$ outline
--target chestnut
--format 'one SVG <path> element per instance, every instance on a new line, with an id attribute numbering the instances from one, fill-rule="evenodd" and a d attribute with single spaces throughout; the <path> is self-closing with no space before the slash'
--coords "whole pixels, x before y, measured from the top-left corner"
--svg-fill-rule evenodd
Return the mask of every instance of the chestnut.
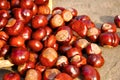
<path id="1" fill-rule="evenodd" d="M 11 6 L 12 8 L 16 8 L 20 7 L 20 0 L 11 0 Z"/>
<path id="2" fill-rule="evenodd" d="M 39 5 L 37 6 L 42 5 L 47 5 L 49 1 L 50 0 L 34 0 L 35 4 Z"/>
<path id="3" fill-rule="evenodd" d="M 77 37 L 73 35 L 70 41 L 69 42 L 70 45 L 73 45 L 77 39 Z"/>
<path id="4" fill-rule="evenodd" d="M 42 40 L 46 35 L 46 30 L 43 28 L 39 28 L 32 33 L 32 38 L 38 40 Z"/>
<path id="5" fill-rule="evenodd" d="M 9 35 L 11 36 L 15 36 L 19 35 L 22 30 L 23 30 L 24 24 L 22 21 L 14 18 L 10 18 L 5 28 L 5 32 Z"/>
<path id="6" fill-rule="evenodd" d="M 25 80 L 41 80 L 42 79 L 42 75 L 41 74 L 38 70 L 34 69 L 29 69 L 26 73 Z"/>
<path id="7" fill-rule="evenodd" d="M 20 34 L 18 35 L 21 36 L 24 40 L 28 40 L 31 39 L 32 29 L 31 30 L 30 26 L 24 26 L 24 27 Z"/>
<path id="8" fill-rule="evenodd" d="M 67 51 L 73 47 L 70 45 L 63 45 L 59 47 L 59 52 L 60 50 L 61 54 L 66 54 Z"/>
<path id="9" fill-rule="evenodd" d="M 83 56 L 81 56 L 77 54 L 78 55 L 73 56 L 70 60 L 70 64 L 71 64 L 79 68 L 84 65 L 87 64 L 87 59 Z"/>
<path id="10" fill-rule="evenodd" d="M 0 50 L 0 57 L 5 57 L 6 55 L 9 51 L 10 46 L 6 44 L 6 45 L 3 46 Z"/>
<path id="11" fill-rule="evenodd" d="M 82 76 L 83 74 L 83 79 L 86 80 L 95 80 L 93 79 L 97 80 L 100 80 L 100 76 L 97 70 L 93 67 L 89 65 L 84 65 L 83 67 L 82 65 L 81 72 Z"/>
<path id="12" fill-rule="evenodd" d="M 9 35 L 4 31 L 0 31 L 0 39 L 7 41 L 9 39 Z"/>
<path id="13" fill-rule="evenodd" d="M 83 49 L 89 44 L 88 40 L 83 38 L 80 38 L 78 39 L 74 42 L 74 46 L 78 48 Z"/>
<path id="14" fill-rule="evenodd" d="M 5 41 L 1 39 L 0 40 L 0 50 L 5 44 L 6 46 L 6 41 Z"/>
<path id="15" fill-rule="evenodd" d="M 13 48 L 11 53 L 10 58 L 13 64 L 14 63 L 15 65 L 19 65 L 23 64 L 29 60 L 29 56 L 30 54 L 28 50 L 24 48 L 20 47 L 16 47 L 18 48 Z"/>
<path id="16" fill-rule="evenodd" d="M 31 10 L 33 14 L 34 17 L 37 13 L 38 11 L 38 6 L 34 3 L 32 9 Z"/>
<path id="17" fill-rule="evenodd" d="M 95 22 L 93 22 L 90 20 L 85 20 L 80 22 L 84 23 L 82 24 L 85 26 L 89 29 L 90 28 L 96 27 L 94 23 Z"/>
<path id="18" fill-rule="evenodd" d="M 90 42 L 97 42 L 98 38 L 98 37 L 100 34 L 101 33 L 99 29 L 95 27 L 91 28 L 89 28 L 86 35 Z"/>
<path id="19" fill-rule="evenodd" d="M 55 14 L 55 16 L 54 14 L 50 20 L 50 23 L 52 27 L 52 28 L 56 28 L 64 25 L 64 20 L 60 14 Z"/>
<path id="20" fill-rule="evenodd" d="M 52 33 L 52 29 L 48 26 L 44 27 L 44 28 L 46 32 L 47 37 L 48 36 Z"/>
<path id="21" fill-rule="evenodd" d="M 88 29 L 86 25 L 84 25 L 81 21 L 75 20 L 71 23 L 71 28 L 76 32 L 77 32 L 79 36 L 83 38 L 84 37 L 86 36 L 87 32 Z"/>
<path id="22" fill-rule="evenodd" d="M 88 44 L 86 48 L 85 49 L 85 50 L 88 55 L 91 54 L 101 54 L 102 52 L 101 48 L 99 47 L 100 46 L 94 43 L 89 43 L 91 44 Z"/>
<path id="23" fill-rule="evenodd" d="M 114 22 L 119 29 L 120 26 L 120 15 L 116 15 L 114 18 Z"/>
<path id="24" fill-rule="evenodd" d="M 79 76 L 80 75 L 80 71 L 78 67 L 72 65 L 68 65 L 64 67 L 64 72 L 65 72 L 71 76 L 71 77 L 75 78 Z"/>
<path id="25" fill-rule="evenodd" d="M 69 75 L 67 73 L 61 72 L 63 73 L 60 73 L 56 76 L 54 80 L 73 80 L 73 78 Z"/>
<path id="26" fill-rule="evenodd" d="M 23 37 L 19 36 L 13 36 L 15 37 L 11 37 L 9 41 L 10 46 L 16 47 L 20 47 L 24 46 L 25 39 L 24 41 Z"/>
<path id="27" fill-rule="evenodd" d="M 54 9 L 53 7 L 52 14 L 52 15 L 59 14 L 61 14 L 64 9 L 65 11 L 65 8 L 63 7 L 55 7 Z"/>
<path id="28" fill-rule="evenodd" d="M 3 29 L 6 25 L 8 21 L 6 18 L 0 18 L 0 29 Z"/>
<path id="29" fill-rule="evenodd" d="M 64 20 L 64 21 L 69 22 L 73 17 L 72 12 L 66 9 L 64 10 L 63 10 L 61 14 Z"/>
<path id="30" fill-rule="evenodd" d="M 6 10 L 10 9 L 10 2 L 6 0 L 0 0 L 0 9 Z"/>
<path id="31" fill-rule="evenodd" d="M 51 14 L 50 13 L 50 8 L 46 5 L 42 5 L 38 7 L 38 14 L 47 15 Z"/>
<path id="32" fill-rule="evenodd" d="M 30 55 L 29 60 L 30 61 L 34 63 L 36 63 L 37 62 L 38 54 L 34 52 L 30 51 Z"/>
<path id="33" fill-rule="evenodd" d="M 73 17 L 76 17 L 78 14 L 77 10 L 74 8 L 67 8 L 67 10 L 68 10 L 72 13 Z"/>
<path id="34" fill-rule="evenodd" d="M 68 26 L 63 26 L 59 27 L 55 35 L 56 39 L 58 42 L 67 44 L 67 41 L 68 43 L 71 39 L 73 34 L 72 35 L 72 31 L 70 27 Z"/>
<path id="35" fill-rule="evenodd" d="M 111 32 L 115 33 L 117 30 L 117 28 L 115 24 L 113 23 L 106 23 L 102 24 L 101 28 L 101 32 Z"/>
<path id="36" fill-rule="evenodd" d="M 77 48 L 78 47 L 74 47 L 70 49 L 67 51 L 67 57 L 70 58 L 76 55 L 78 55 L 82 56 L 82 52 L 81 49 Z"/>
<path id="37" fill-rule="evenodd" d="M 69 64 L 68 59 L 66 56 L 59 56 L 57 62 L 56 63 L 56 67 L 59 69 L 65 68 L 63 67 Z"/>
<path id="38" fill-rule="evenodd" d="M 119 42 L 119 38 L 117 33 L 105 32 L 106 33 L 101 33 L 99 37 L 99 42 L 101 46 L 115 47 L 118 46 Z"/>
<path id="39" fill-rule="evenodd" d="M 29 40 L 28 43 L 28 47 L 32 50 L 36 52 L 40 51 L 41 49 L 42 51 L 43 45 L 39 40 L 31 39 L 33 40 Z"/>
<path id="40" fill-rule="evenodd" d="M 20 7 L 22 8 L 31 9 L 33 7 L 34 1 L 32 0 L 21 0 L 20 3 Z"/>
<path id="41" fill-rule="evenodd" d="M 0 10 L 0 17 L 3 18 L 8 18 L 6 19 L 10 18 L 11 15 L 10 14 L 8 10 Z"/>
<path id="42" fill-rule="evenodd" d="M 56 50 L 53 48 L 47 48 L 43 50 L 39 57 L 39 62 L 40 60 L 41 64 L 47 67 L 53 67 L 55 64 L 58 58 L 58 54 Z"/>
<path id="43" fill-rule="evenodd" d="M 41 65 L 40 62 L 37 62 L 35 66 L 35 69 L 42 73 L 46 70 L 46 66 Z"/>
<path id="44" fill-rule="evenodd" d="M 8 72 L 10 73 L 5 73 L 3 77 L 3 80 L 20 80 L 20 75 L 18 73 L 12 72 Z"/>
<path id="45" fill-rule="evenodd" d="M 87 60 L 88 64 L 93 65 L 91 66 L 99 68 L 103 66 L 104 62 L 104 57 L 103 59 L 102 55 L 98 54 L 92 54 L 88 56 Z"/>
<path id="46" fill-rule="evenodd" d="M 56 76 L 57 75 L 61 72 L 56 68 L 51 68 L 53 69 L 46 69 L 43 75 L 43 79 L 46 80 L 54 80 L 54 79 Z"/>
<path id="47" fill-rule="evenodd" d="M 89 16 L 87 15 L 79 15 L 81 16 L 76 16 L 75 19 L 82 21 L 90 21 L 91 20 Z"/>
<path id="48" fill-rule="evenodd" d="M 46 17 L 47 16 L 41 15 L 35 15 L 32 20 L 32 27 L 36 29 L 39 28 L 45 27 L 47 25 L 48 21 Z"/>

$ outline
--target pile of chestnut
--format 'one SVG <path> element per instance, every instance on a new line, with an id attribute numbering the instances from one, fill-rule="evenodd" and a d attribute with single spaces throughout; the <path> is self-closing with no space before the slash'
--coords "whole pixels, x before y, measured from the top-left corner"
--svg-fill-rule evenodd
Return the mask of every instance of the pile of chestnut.
<path id="1" fill-rule="evenodd" d="M 102 24 L 101 28 L 96 27 L 96 26 L 89 16 L 85 15 L 78 15 L 78 13 L 76 9 L 72 8 L 56 7 L 51 11 L 49 7 L 48 6 L 49 0 L 0 0 L 0 58 L 2 59 L 9 60 L 12 64 L 13 62 L 14 66 L 12 66 L 13 71 L 5 74 L 4 73 L 3 80 L 20 80 L 21 77 L 25 79 L 26 80 L 75 80 L 75 78 L 80 77 L 81 80 L 100 80 L 100 75 L 96 68 L 98 68 L 102 67 L 104 63 L 104 59 L 102 55 L 102 51 L 100 47 L 100 46 L 104 46 L 115 47 L 119 45 L 120 38 L 119 37 L 116 31 L 117 31 L 117 27 L 120 27 L 120 16 L 115 16 L 114 21 L 116 23 L 110 23 L 110 22 Z"/>

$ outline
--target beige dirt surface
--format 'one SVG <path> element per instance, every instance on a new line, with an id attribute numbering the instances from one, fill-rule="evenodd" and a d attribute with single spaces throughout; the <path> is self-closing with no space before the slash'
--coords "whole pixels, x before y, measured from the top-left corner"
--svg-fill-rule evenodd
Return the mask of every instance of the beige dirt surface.
<path id="1" fill-rule="evenodd" d="M 88 15 L 91 19 L 96 25 L 96 26 L 100 28 L 103 23 L 108 22 L 114 22 L 113 19 L 114 21 L 114 16 L 119 15 L 120 15 L 120 0 L 53 0 L 53 7 L 59 6 L 67 8 L 71 7 L 77 9 L 79 15 Z M 100 74 L 101 78 L 101 80 L 120 80 L 120 46 L 118 46 L 114 48 L 106 48 L 101 47 L 102 51 L 102 54 L 105 60 L 105 65 L 98 69 L 98 70 Z M 120 30 L 118 28 L 118 34 L 120 34 Z M 82 79 L 77 79 L 80 80 Z"/>
<path id="2" fill-rule="evenodd" d="M 57 6 L 65 7 L 66 8 L 72 7 L 76 9 L 77 9 L 77 10 L 80 16 L 81 15 L 88 15 L 91 19 L 96 25 L 96 26 L 100 28 L 101 25 L 105 22 L 113 22 L 114 16 L 116 15 L 120 15 L 120 0 L 53 0 L 53 8 Z M 102 51 L 102 54 L 105 60 L 105 64 L 100 68 L 98 70 L 100 74 L 101 78 L 101 80 L 120 80 L 120 46 L 116 46 L 118 47 L 112 48 L 101 47 Z M 2 77 L 4 73 L 9 72 L 6 70 L 0 70 L 0 80 L 2 80 Z M 118 34 L 120 34 L 120 29 L 118 29 Z M 81 79 L 75 79 L 78 80 L 83 80 Z"/>

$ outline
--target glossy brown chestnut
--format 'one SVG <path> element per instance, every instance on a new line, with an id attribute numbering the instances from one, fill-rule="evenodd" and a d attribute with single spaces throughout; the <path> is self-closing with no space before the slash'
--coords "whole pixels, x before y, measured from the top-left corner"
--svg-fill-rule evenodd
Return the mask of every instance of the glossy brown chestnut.
<path id="1" fill-rule="evenodd" d="M 6 43 L 7 42 L 1 39 L 0 40 L 0 50 Z"/>
<path id="2" fill-rule="evenodd" d="M 0 0 L 0 9 L 2 9 L 6 10 L 10 9 L 10 2 L 9 2 L 6 0 Z"/>
<path id="3" fill-rule="evenodd" d="M 11 0 L 11 6 L 12 8 L 16 8 L 20 7 L 20 0 Z"/>
<path id="4" fill-rule="evenodd" d="M 59 27 L 55 35 L 56 39 L 58 42 L 67 44 L 71 39 L 73 34 L 72 35 L 72 31 L 70 27 L 68 26 L 63 26 Z"/>
<path id="5" fill-rule="evenodd" d="M 34 3 L 32 9 L 31 8 L 33 15 L 33 16 L 37 14 L 38 10 L 38 6 Z"/>
<path id="6" fill-rule="evenodd" d="M 9 35 L 4 31 L 0 31 L 0 39 L 7 41 L 9 39 Z"/>
<path id="7" fill-rule="evenodd" d="M 27 9 L 17 8 L 13 8 L 12 13 L 13 13 L 15 18 L 20 20 L 24 22 L 25 24 L 29 22 L 32 18 L 33 14 L 31 10 Z M 23 1 L 24 1 L 25 0 L 23 0 Z"/>
<path id="8" fill-rule="evenodd" d="M 21 0 L 20 2 L 20 6 L 21 8 L 32 9 L 34 2 L 33 0 Z"/>
<path id="9" fill-rule="evenodd" d="M 106 33 L 101 33 L 99 37 L 99 42 L 101 46 L 115 47 L 118 46 L 119 42 L 119 38 L 117 33 L 105 32 Z"/>
<path id="10" fill-rule="evenodd" d="M 86 80 L 95 80 L 93 79 L 97 80 L 100 80 L 100 76 L 97 70 L 93 67 L 89 65 L 84 65 L 81 70 L 81 74 L 83 75 L 83 79 Z"/>
<path id="11" fill-rule="evenodd" d="M 5 57 L 6 55 L 9 51 L 10 46 L 6 44 L 6 45 L 3 46 L 0 50 L 0 57 Z"/>
<path id="12" fill-rule="evenodd" d="M 53 67 L 55 64 L 58 58 L 58 54 L 56 50 L 53 48 L 47 48 L 45 49 L 44 49 L 39 57 L 39 59 L 42 65 L 46 66 L 47 67 Z"/>
<path id="13" fill-rule="evenodd" d="M 59 52 L 60 50 L 61 54 L 66 54 L 67 51 L 73 47 L 70 45 L 63 45 L 59 47 Z"/>
<path id="14" fill-rule="evenodd" d="M 82 54 L 81 49 L 77 48 L 78 47 L 74 47 L 70 49 L 67 51 L 67 57 L 70 58 L 76 55 L 78 55 L 82 56 Z"/>
<path id="15" fill-rule="evenodd" d="M 76 21 L 72 22 L 71 27 L 75 32 L 77 32 L 80 37 L 85 37 L 88 29 L 86 25 L 84 25 L 81 21 L 75 20 Z"/>
<path id="16" fill-rule="evenodd" d="M 45 27 L 47 25 L 48 21 L 46 17 L 47 16 L 41 15 L 35 15 L 33 19 L 32 20 L 32 27 L 36 29 L 38 28 Z"/>
<path id="17" fill-rule="evenodd" d="M 89 20 L 87 21 L 90 21 L 91 20 L 89 16 L 87 15 L 82 15 L 74 17 L 78 20 L 83 21 Z"/>
<path id="18" fill-rule="evenodd" d="M 50 21 L 50 23 L 52 27 L 52 28 L 56 28 L 61 26 L 64 25 L 64 20 L 60 14 L 56 14 L 54 15 L 53 15 Z"/>
<path id="19" fill-rule="evenodd" d="M 32 33 L 32 38 L 38 40 L 42 40 L 46 35 L 46 30 L 43 28 L 38 28 L 37 30 Z"/>
<path id="20" fill-rule="evenodd" d="M 66 56 L 59 56 L 57 62 L 56 63 L 56 67 L 59 69 L 63 69 L 64 67 L 65 66 L 69 64 L 68 59 Z"/>
<path id="21" fill-rule="evenodd" d="M 85 49 L 85 50 L 88 55 L 91 54 L 101 54 L 102 52 L 101 48 L 96 44 L 95 43 L 92 43 L 88 44 L 86 48 Z"/>
<path id="22" fill-rule="evenodd" d="M 5 31 L 8 35 L 13 36 L 19 35 L 22 30 L 23 30 L 24 24 L 21 20 L 16 19 L 12 18 L 10 18 L 5 28 Z"/>
<path id="23" fill-rule="evenodd" d="M 102 24 L 101 28 L 101 32 L 111 32 L 115 33 L 117 30 L 117 28 L 115 24 L 113 23 L 106 23 Z"/>
<path id="24" fill-rule="evenodd" d="M 29 62 L 30 61 L 34 63 L 36 63 L 37 62 L 38 54 L 33 52 L 30 52 Z"/>
<path id="25" fill-rule="evenodd" d="M 6 18 L 0 18 L 0 29 L 4 28 L 6 25 L 8 21 Z"/>
<path id="26" fill-rule="evenodd" d="M 47 15 L 51 14 L 50 13 L 50 8 L 46 5 L 42 5 L 38 7 L 38 14 Z"/>
<path id="27" fill-rule="evenodd" d="M 73 35 L 70 41 L 69 42 L 70 45 L 73 45 L 77 39 L 77 37 Z"/>
<path id="28" fill-rule="evenodd" d="M 69 75 L 66 73 L 59 73 L 55 78 L 54 80 L 73 80 L 73 78 Z"/>
<path id="29" fill-rule="evenodd" d="M 93 28 L 89 28 L 86 35 L 90 42 L 97 42 L 98 38 L 98 37 L 100 34 L 101 33 L 99 29 L 95 27 L 91 27 Z"/>
<path id="30" fill-rule="evenodd" d="M 88 40 L 83 38 L 80 38 L 78 39 L 74 42 L 74 46 L 78 48 L 83 49 L 89 44 Z"/>
<path id="31" fill-rule="evenodd" d="M 35 66 L 35 69 L 42 73 L 46 70 L 46 66 L 41 65 L 40 62 L 37 62 Z"/>
<path id="32" fill-rule="evenodd" d="M 61 14 L 64 20 L 64 21 L 69 22 L 73 17 L 72 12 L 66 9 L 64 10 L 63 10 Z"/>
<path id="33" fill-rule="evenodd" d="M 83 56 L 81 56 L 77 54 L 78 55 L 73 56 L 70 60 L 70 63 L 75 66 L 79 68 L 82 66 L 87 64 L 87 59 Z"/>
<path id="34" fill-rule="evenodd" d="M 31 39 L 32 29 L 31 30 L 30 26 L 25 26 L 22 31 L 21 30 L 20 37 L 21 35 L 24 40 L 28 40 Z"/>
<path id="35" fill-rule="evenodd" d="M 52 14 L 52 15 L 59 14 L 61 14 L 64 9 L 65 11 L 65 8 L 63 7 L 55 7 L 54 9 L 53 7 Z"/>
<path id="36" fill-rule="evenodd" d="M 73 17 L 76 17 L 78 14 L 77 10 L 74 8 L 67 8 L 67 10 L 68 10 L 72 13 Z"/>
<path id="37" fill-rule="evenodd" d="M 8 72 L 10 73 L 5 73 L 3 77 L 3 80 L 20 80 L 20 75 L 18 73 L 12 72 Z"/>
<path id="38" fill-rule="evenodd" d="M 102 55 L 98 54 L 92 54 L 88 56 L 87 60 L 88 64 L 93 65 L 91 66 L 99 68 L 103 66 L 104 62 L 104 57 L 103 59 Z"/>
<path id="39" fill-rule="evenodd" d="M 60 72 L 57 68 L 53 68 L 51 69 L 46 69 L 43 75 L 43 79 L 46 80 L 54 80 L 54 79 Z"/>
<path id="40" fill-rule="evenodd" d="M 120 28 L 120 15 L 116 15 L 114 18 L 114 22 L 118 28 L 119 26 Z"/>
<path id="41" fill-rule="evenodd" d="M 16 47 L 20 47 L 24 46 L 24 42 L 25 42 L 24 38 L 20 36 L 13 36 L 15 37 L 11 37 L 9 41 L 10 46 Z"/>
<path id="42" fill-rule="evenodd" d="M 93 22 L 89 20 L 84 20 L 86 21 L 82 21 L 83 25 L 87 27 L 88 29 L 91 28 L 96 27 L 94 23 L 95 22 Z"/>
<path id="43" fill-rule="evenodd" d="M 24 48 L 19 47 L 17 48 L 13 48 L 11 53 L 10 58 L 13 64 L 14 63 L 15 65 L 19 65 L 23 64 L 29 60 L 29 56 L 30 54 L 28 50 Z"/>
<path id="44" fill-rule="evenodd" d="M 44 28 L 46 31 L 46 35 L 48 36 L 52 33 L 52 29 L 48 26 L 44 27 Z"/>
<path id="45" fill-rule="evenodd" d="M 65 72 L 71 76 L 71 77 L 75 78 L 79 76 L 80 75 L 80 71 L 78 67 L 72 65 L 68 65 L 64 67 L 64 72 Z"/>
<path id="46" fill-rule="evenodd" d="M 38 70 L 34 69 L 29 69 L 26 73 L 25 80 L 41 80 L 42 79 L 42 75 L 41 74 Z"/>
<path id="47" fill-rule="evenodd" d="M 35 2 L 35 4 L 40 5 L 47 5 L 49 1 L 50 0 L 34 0 Z"/>
<path id="48" fill-rule="evenodd" d="M 10 18 L 10 15 L 8 10 L 0 10 L 0 17 L 3 18 L 8 18 L 6 19 Z"/>
<path id="49" fill-rule="evenodd" d="M 40 51 L 41 49 L 42 51 L 43 45 L 39 40 L 31 39 L 33 40 L 29 40 L 28 43 L 28 47 L 32 50 L 36 52 Z"/>

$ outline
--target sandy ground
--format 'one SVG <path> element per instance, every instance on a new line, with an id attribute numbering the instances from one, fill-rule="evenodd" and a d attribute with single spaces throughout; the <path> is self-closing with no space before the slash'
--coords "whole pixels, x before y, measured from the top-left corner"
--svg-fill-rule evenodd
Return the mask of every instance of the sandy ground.
<path id="1" fill-rule="evenodd" d="M 53 7 L 60 6 L 68 8 L 71 7 L 76 8 L 78 11 L 79 15 L 83 15 L 84 14 L 90 16 L 91 20 L 95 23 L 97 27 L 99 27 L 105 22 L 113 22 L 114 16 L 116 15 L 120 15 L 120 0 L 53 0 Z M 101 78 L 101 80 L 120 80 L 120 46 L 114 48 L 108 49 L 110 48 L 103 48 L 101 47 L 103 52 L 102 54 L 105 60 L 105 63 L 103 67 L 99 69 L 98 68 Z M 118 35 L 119 33 L 119 28 L 118 30 Z"/>
<path id="2" fill-rule="evenodd" d="M 53 0 L 53 7 L 60 6 L 65 7 L 67 8 L 72 7 L 77 9 L 79 13 L 79 15 L 83 15 L 84 14 L 90 16 L 90 17 L 94 23 L 95 23 L 97 27 L 99 27 L 105 22 L 113 22 L 114 16 L 116 15 L 120 15 L 120 0 Z M 120 46 L 118 46 L 114 48 L 105 48 L 101 47 L 101 48 L 103 52 L 102 54 L 105 60 L 105 63 L 103 67 L 99 69 L 98 70 L 100 74 L 101 78 L 101 80 L 120 80 Z M 2 80 L 1 77 L 6 71 L 0 70 L 0 80 Z M 119 30 L 118 28 L 118 32 L 119 34 Z"/>

